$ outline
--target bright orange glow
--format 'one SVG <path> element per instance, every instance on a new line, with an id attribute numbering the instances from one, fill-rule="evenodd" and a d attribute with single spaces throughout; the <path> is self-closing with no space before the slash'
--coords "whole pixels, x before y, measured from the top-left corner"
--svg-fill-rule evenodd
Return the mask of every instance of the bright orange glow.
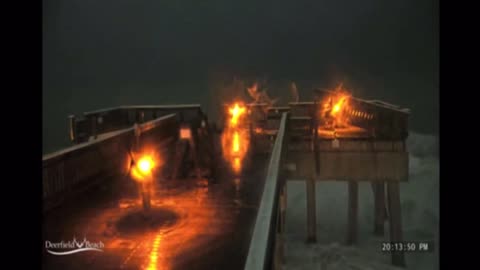
<path id="1" fill-rule="evenodd" d="M 138 166 L 140 170 L 143 174 L 149 174 L 151 171 L 153 167 L 153 161 L 151 157 L 147 156 L 145 156 L 140 159 L 138 163 Z"/>
<path id="2" fill-rule="evenodd" d="M 161 234 L 158 234 L 155 238 L 153 242 L 152 249 L 149 255 L 149 263 L 147 268 L 145 269 L 150 270 L 157 270 L 158 254 L 160 243 L 162 236 Z"/>
<path id="3" fill-rule="evenodd" d="M 239 135 L 238 131 L 236 131 L 234 132 L 233 143 L 233 151 L 234 153 L 238 153 L 240 149 Z"/>
<path id="4" fill-rule="evenodd" d="M 241 164 L 248 150 L 249 142 L 249 131 L 245 129 L 238 129 L 228 128 L 223 131 L 222 138 L 222 145 L 223 155 L 226 160 L 230 163 L 235 172 L 239 172 L 241 168 Z"/>
<path id="5" fill-rule="evenodd" d="M 181 128 L 180 131 L 180 138 L 183 139 L 190 139 L 191 137 L 191 132 L 190 128 Z"/>
<path id="6" fill-rule="evenodd" d="M 240 158 L 236 157 L 235 159 L 234 157 L 233 167 L 234 171 L 238 173 L 241 169 L 241 162 Z"/>
<path id="7" fill-rule="evenodd" d="M 123 269 L 156 270 L 164 270 L 177 269 L 180 255 L 200 252 L 204 255 L 205 248 L 209 249 L 210 241 L 212 234 L 221 236 L 231 227 L 223 222 L 212 222 L 212 220 L 225 220 L 231 216 L 230 209 L 223 207 L 211 207 L 217 202 L 216 197 L 210 195 L 209 187 L 199 187 L 194 189 L 176 190 L 179 192 L 167 192 L 152 200 L 152 205 L 161 212 L 165 211 L 176 214 L 174 216 L 166 215 L 164 221 L 162 215 L 152 215 L 154 221 L 160 221 L 163 225 L 154 231 L 139 231 L 134 234 L 118 234 L 118 240 L 109 241 L 110 254 L 125 257 L 121 267 L 116 268 Z M 104 213 L 104 222 L 111 217 L 111 212 Z M 132 243 L 132 247 L 125 248 L 124 242 Z M 123 256 L 128 249 L 128 256 Z M 210 237 L 203 237 L 208 233 Z M 171 219 L 172 223 L 166 221 Z"/>
<path id="8" fill-rule="evenodd" d="M 239 121 L 240 116 L 241 116 L 245 113 L 246 109 L 244 106 L 239 106 L 238 102 L 237 104 L 236 102 L 233 108 L 229 108 L 229 112 L 231 115 L 231 117 L 230 122 L 232 126 L 236 127 Z"/>
<path id="9" fill-rule="evenodd" d="M 322 103 L 321 119 L 324 125 L 328 128 L 334 129 L 340 127 L 344 127 L 349 125 L 349 118 L 347 112 L 351 110 L 350 106 L 348 101 L 350 96 L 348 92 L 342 88 L 342 84 L 333 91 L 332 95 L 328 96 Z"/>
<path id="10" fill-rule="evenodd" d="M 227 122 L 226 128 L 224 130 L 222 136 L 222 147 L 224 158 L 231 164 L 232 168 L 236 173 L 240 172 L 241 168 L 241 164 L 244 157 L 248 150 L 249 140 L 249 132 L 247 128 L 243 128 L 246 120 L 243 116 L 247 111 L 245 106 L 241 103 L 236 102 L 236 103 L 228 108 L 228 112 L 230 116 Z"/>
<path id="11" fill-rule="evenodd" d="M 161 165 L 161 159 L 155 155 L 155 151 L 142 151 L 142 153 L 134 155 L 134 159 L 138 158 L 138 159 L 131 169 L 131 175 L 134 180 L 141 182 L 150 181 L 153 175 L 153 171 Z"/>
<path id="12" fill-rule="evenodd" d="M 345 102 L 347 98 L 346 96 L 342 96 L 339 100 L 340 101 L 337 101 L 333 107 L 332 112 L 333 115 L 336 115 L 338 113 L 344 108 Z"/>

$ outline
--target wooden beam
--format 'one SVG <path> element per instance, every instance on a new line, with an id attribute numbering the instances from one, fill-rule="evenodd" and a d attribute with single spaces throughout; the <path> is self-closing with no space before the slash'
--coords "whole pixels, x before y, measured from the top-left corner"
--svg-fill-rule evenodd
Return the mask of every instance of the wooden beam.
<path id="1" fill-rule="evenodd" d="M 382 183 L 372 183 L 372 185 L 374 196 L 374 214 L 375 212 L 374 221 L 374 234 L 379 236 L 383 236 L 384 234 L 384 225 L 386 217 L 385 193 L 385 185 L 382 181 Z"/>
<path id="2" fill-rule="evenodd" d="M 307 243 L 314 243 L 317 241 L 316 236 L 316 198 L 315 183 L 317 176 L 319 168 L 318 167 L 318 150 L 316 146 L 317 136 L 317 129 L 315 128 L 316 120 L 315 114 L 311 117 L 313 118 L 312 127 L 313 133 L 312 140 L 313 148 L 311 152 L 313 155 L 314 164 L 310 169 L 312 176 L 308 177 L 306 185 L 307 191 Z"/>
<path id="3" fill-rule="evenodd" d="M 390 241 L 395 243 L 403 241 L 402 225 L 401 214 L 400 193 L 399 186 L 399 182 L 389 182 L 387 185 L 387 194 L 389 214 L 390 240 Z M 404 252 L 394 251 L 392 254 L 392 264 L 396 266 L 406 267 Z"/>
<path id="4" fill-rule="evenodd" d="M 316 195 L 315 188 L 315 179 L 311 176 L 306 182 L 307 204 L 307 243 L 314 243 L 317 241 L 316 236 L 316 202 L 315 193 Z"/>
<path id="5" fill-rule="evenodd" d="M 352 182 L 348 182 L 348 192 L 349 196 L 348 201 L 348 223 L 347 244 L 350 245 L 354 245 L 357 241 L 358 214 L 358 182 L 350 181 Z"/>

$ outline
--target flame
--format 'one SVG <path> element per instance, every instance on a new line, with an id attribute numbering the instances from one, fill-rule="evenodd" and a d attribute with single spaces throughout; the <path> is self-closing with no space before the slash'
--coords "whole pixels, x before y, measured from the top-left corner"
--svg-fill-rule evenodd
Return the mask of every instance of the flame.
<path id="1" fill-rule="evenodd" d="M 233 151 L 234 153 L 238 153 L 240 149 L 240 145 L 239 147 L 240 142 L 239 135 L 238 131 L 236 131 L 234 132 L 233 143 Z"/>
<path id="2" fill-rule="evenodd" d="M 234 171 L 238 173 L 241 169 L 241 162 L 240 158 L 236 157 L 235 159 L 234 157 L 233 167 Z"/>
<path id="3" fill-rule="evenodd" d="M 343 109 L 344 109 L 345 102 L 347 98 L 346 96 L 342 96 L 333 107 L 332 111 L 332 115 L 336 115 Z"/>
<path id="4" fill-rule="evenodd" d="M 321 119 L 326 127 L 334 129 L 338 127 L 344 127 L 349 125 L 349 118 L 347 113 L 350 109 L 349 102 L 348 102 L 350 95 L 347 91 L 343 89 L 343 85 L 341 84 L 335 88 L 332 95 L 328 96 L 322 103 Z"/>
<path id="5" fill-rule="evenodd" d="M 242 123 L 243 125 L 245 120 L 243 116 L 246 112 L 246 106 L 237 102 L 227 109 L 230 116 L 225 129 L 222 135 L 222 147 L 224 158 L 229 161 L 233 169 L 236 173 L 240 172 L 241 168 L 241 163 L 245 155 L 248 150 L 249 140 L 249 135 L 246 129 L 242 128 Z"/>
<path id="6" fill-rule="evenodd" d="M 246 109 L 245 106 L 239 106 L 238 102 L 237 104 L 236 102 L 233 108 L 229 108 L 229 112 L 231 115 L 231 117 L 230 122 L 233 127 L 237 126 L 240 116 L 241 116 L 245 113 Z"/>

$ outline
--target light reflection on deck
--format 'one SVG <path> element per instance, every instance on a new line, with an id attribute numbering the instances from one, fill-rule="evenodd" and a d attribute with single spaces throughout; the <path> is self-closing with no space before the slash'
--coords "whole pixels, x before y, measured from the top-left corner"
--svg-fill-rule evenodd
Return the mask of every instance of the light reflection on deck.
<path id="1" fill-rule="evenodd" d="M 44 269 L 147 269 L 166 270 L 173 269 L 241 269 L 248 249 L 249 239 L 254 223 L 257 205 L 263 188 L 264 174 L 262 169 L 256 169 L 250 175 L 238 177 L 225 173 L 217 184 L 208 185 L 205 180 L 188 179 L 179 181 L 171 181 L 156 189 L 152 202 L 151 218 L 145 218 L 141 211 L 141 202 L 133 190 L 127 197 L 123 192 L 117 200 L 107 200 L 86 208 L 79 203 L 73 209 L 66 209 L 47 217 L 44 223 L 44 239 L 52 241 L 71 238 L 73 234 L 79 236 L 86 236 L 91 242 L 100 241 L 106 244 L 103 254 L 83 253 L 73 256 L 55 256 L 43 254 Z M 93 198 L 88 198 L 86 203 L 91 205 Z M 265 166 L 265 159 L 257 165 Z"/>

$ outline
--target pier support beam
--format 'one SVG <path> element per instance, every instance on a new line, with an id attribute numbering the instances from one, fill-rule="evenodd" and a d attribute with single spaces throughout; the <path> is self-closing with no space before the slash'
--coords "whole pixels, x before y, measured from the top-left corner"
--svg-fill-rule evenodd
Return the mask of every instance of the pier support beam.
<path id="1" fill-rule="evenodd" d="M 389 216 L 390 238 L 390 242 L 399 242 L 403 241 L 402 225 L 401 214 L 400 193 L 399 182 L 391 182 L 387 184 L 387 188 Z M 404 252 L 394 251 L 392 254 L 392 264 L 396 266 L 405 267 L 406 265 L 405 259 Z"/>
<path id="2" fill-rule="evenodd" d="M 374 196 L 374 234 L 378 236 L 384 236 L 384 226 L 386 218 L 385 194 L 385 185 L 382 181 L 382 183 L 374 183 L 372 184 Z"/>
<path id="3" fill-rule="evenodd" d="M 348 184 L 348 196 L 349 194 L 348 203 L 348 224 L 347 245 L 354 245 L 357 241 L 358 214 L 358 182 L 349 181 Z"/>
<path id="4" fill-rule="evenodd" d="M 315 195 L 316 197 L 315 186 L 315 179 L 314 177 L 310 177 L 306 182 L 307 205 L 307 243 L 314 243 L 317 241 L 316 236 L 316 200 Z"/>

